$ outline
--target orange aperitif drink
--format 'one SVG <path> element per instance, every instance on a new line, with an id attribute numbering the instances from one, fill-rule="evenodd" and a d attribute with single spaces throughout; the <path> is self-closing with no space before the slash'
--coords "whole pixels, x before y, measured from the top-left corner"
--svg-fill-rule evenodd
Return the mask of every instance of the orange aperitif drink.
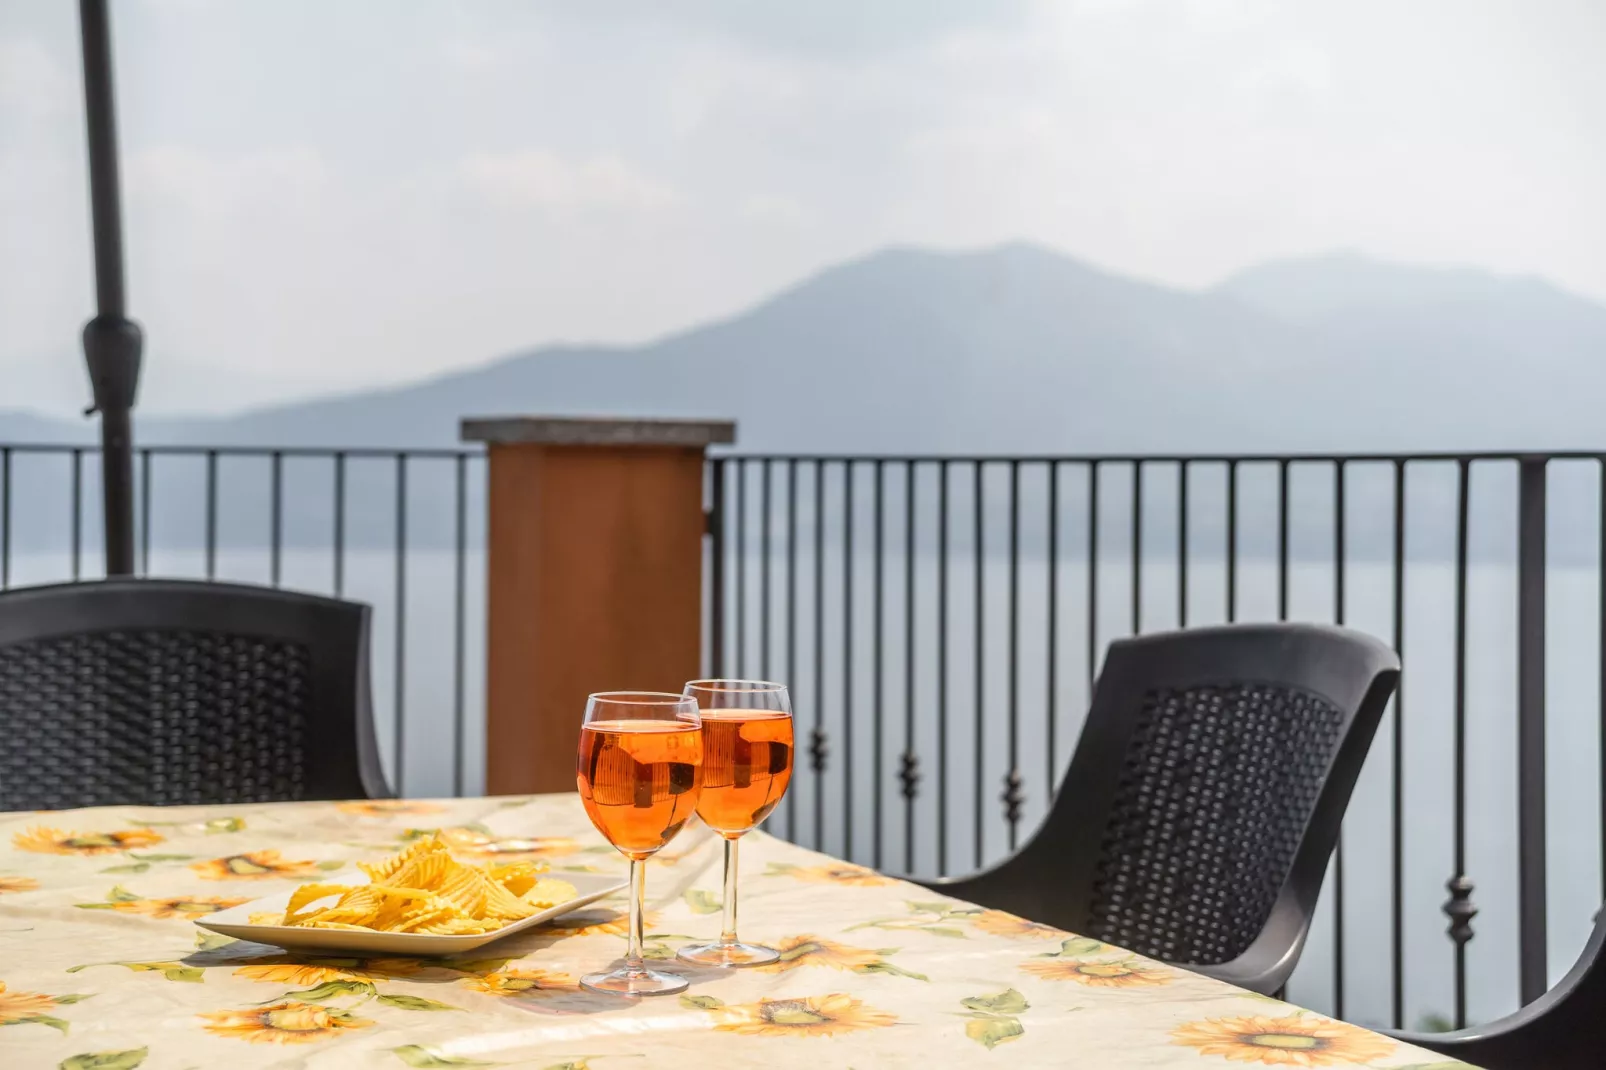
<path id="1" fill-rule="evenodd" d="M 699 795 L 704 744 L 696 700 L 688 696 L 655 692 L 622 691 L 597 693 L 588 697 L 577 753 L 577 787 L 587 814 L 601 834 L 630 861 L 629 923 L 625 963 L 620 969 L 581 976 L 580 985 L 588 990 L 630 996 L 658 995 L 684 991 L 689 981 L 683 976 L 647 968 L 644 957 L 645 863 L 650 856 L 669 842 L 695 813 Z"/>
<path id="2" fill-rule="evenodd" d="M 577 764 L 577 787 L 589 817 L 610 843 L 630 858 L 646 858 L 675 836 L 697 808 L 704 740 L 697 726 L 676 720 L 601 720 L 583 725 Z"/>
<path id="3" fill-rule="evenodd" d="M 761 965 L 778 961 L 779 952 L 770 947 L 745 943 L 737 939 L 738 840 L 769 815 L 787 790 L 792 773 L 794 733 L 788 689 L 782 684 L 763 681 L 712 679 L 687 682 L 682 694 L 696 700 L 703 729 L 703 785 L 697 811 L 702 820 L 724 837 L 724 873 L 723 926 L 719 940 L 682 947 L 676 957 L 701 965 L 736 967 Z"/>
<path id="4" fill-rule="evenodd" d="M 703 749 L 702 787 L 696 812 L 708 826 L 723 833 L 740 833 L 751 829 L 770 814 L 786 792 L 791 777 L 793 760 L 793 720 L 789 712 L 755 709 L 712 709 L 701 712 Z"/>

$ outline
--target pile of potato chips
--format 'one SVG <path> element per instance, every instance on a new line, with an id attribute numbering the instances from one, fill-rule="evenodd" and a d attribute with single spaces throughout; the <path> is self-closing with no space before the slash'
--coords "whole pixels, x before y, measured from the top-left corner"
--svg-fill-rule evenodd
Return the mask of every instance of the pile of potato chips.
<path id="1" fill-rule="evenodd" d="M 294 892 L 281 923 L 290 926 L 446 935 L 464 935 L 490 932 L 576 897 L 576 888 L 567 882 L 539 875 L 543 867 L 530 863 L 499 864 L 484 868 L 454 860 L 439 836 L 418 841 L 396 856 L 376 864 L 358 863 L 372 883 L 362 886 L 308 884 Z M 308 904 L 336 894 L 341 896 L 335 905 L 303 911 Z"/>

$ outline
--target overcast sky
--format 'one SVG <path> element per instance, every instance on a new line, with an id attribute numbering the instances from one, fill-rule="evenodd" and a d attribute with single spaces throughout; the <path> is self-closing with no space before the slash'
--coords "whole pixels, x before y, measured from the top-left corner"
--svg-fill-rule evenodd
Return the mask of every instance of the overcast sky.
<path id="1" fill-rule="evenodd" d="M 113 13 L 125 167 L 131 306 L 150 338 L 144 401 L 153 409 L 225 409 L 273 398 L 408 379 L 554 340 L 640 340 L 733 311 L 819 268 L 891 243 L 968 248 L 1025 237 L 1123 273 L 1198 287 L 1259 261 L 1349 247 L 1388 258 L 1537 274 L 1606 301 L 1606 4 L 1595 0 L 1198 0 L 815 0 L 809 4 L 722 0 L 116 0 Z M 75 5 L 59 0 L 0 2 L 0 405 L 72 412 L 86 395 L 75 338 L 93 303 Z"/>

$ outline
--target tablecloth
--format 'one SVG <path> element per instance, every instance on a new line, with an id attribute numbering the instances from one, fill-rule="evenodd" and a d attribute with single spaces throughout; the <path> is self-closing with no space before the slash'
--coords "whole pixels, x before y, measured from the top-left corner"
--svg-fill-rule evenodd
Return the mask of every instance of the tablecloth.
<path id="1" fill-rule="evenodd" d="M 437 829 L 464 859 L 542 858 L 557 871 L 623 872 L 623 861 L 596 835 L 574 795 L 521 798 L 374 801 L 161 809 L 124 807 L 0 815 L 0 1066 L 112 1070 L 525 1067 L 555 1070 L 658 1068 L 1059 1066 L 1211 1070 L 1244 1066 L 1414 1068 L 1465 1066 L 1352 1026 L 998 911 L 988 911 L 755 832 L 742 847 L 742 936 L 783 950 L 775 966 L 727 972 L 674 965 L 693 977 L 689 993 L 634 1002 L 578 990 L 577 977 L 616 960 L 624 949 L 623 901 L 602 903 L 540 930 L 515 935 L 459 960 L 316 958 L 207 934 L 192 919 L 311 880 L 363 880 L 352 863 L 387 855 Z M 648 954 L 668 960 L 680 944 L 719 932 L 720 851 L 706 828 L 685 831 L 648 869 Z M 524 855 L 508 855 L 509 838 L 538 838 Z"/>

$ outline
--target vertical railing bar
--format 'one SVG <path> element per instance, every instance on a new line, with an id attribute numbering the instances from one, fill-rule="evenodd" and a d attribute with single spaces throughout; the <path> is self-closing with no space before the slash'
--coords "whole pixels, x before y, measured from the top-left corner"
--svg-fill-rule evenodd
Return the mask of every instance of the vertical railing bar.
<path id="1" fill-rule="evenodd" d="M 787 555 L 785 580 L 787 613 L 786 680 L 789 687 L 794 686 L 797 670 L 797 630 L 798 620 L 797 597 L 797 528 L 796 524 L 797 502 L 797 480 L 798 464 L 795 457 L 787 460 Z M 797 838 L 797 791 L 788 791 L 786 801 L 786 821 L 787 837 L 795 842 Z M 798 740 L 794 738 L 794 766 L 796 763 L 796 748 Z"/>
<path id="2" fill-rule="evenodd" d="M 11 510 L 12 488 L 12 447 L 0 447 L 0 589 L 10 589 L 11 556 Z"/>
<path id="3" fill-rule="evenodd" d="M 873 465 L 874 487 L 873 510 L 873 660 L 871 690 L 873 708 L 872 779 L 872 866 L 878 869 L 882 866 L 883 842 L 883 805 L 885 774 L 883 746 L 884 710 L 883 664 L 884 658 L 884 481 L 885 461 L 877 459 Z"/>
<path id="4" fill-rule="evenodd" d="M 343 451 L 337 451 L 334 456 L 332 517 L 333 527 L 332 563 L 333 573 L 333 592 L 336 598 L 342 597 L 344 588 L 346 467 L 347 457 Z"/>
<path id="5" fill-rule="evenodd" d="M 72 471 L 71 490 L 73 501 L 71 520 L 71 570 L 72 578 L 75 582 L 81 580 L 82 506 L 82 468 L 83 450 L 75 447 L 72 452 Z"/>
<path id="6" fill-rule="evenodd" d="M 843 857 L 851 860 L 853 856 L 854 790 L 855 767 L 853 762 L 855 737 L 853 717 L 853 611 L 854 540 L 853 535 L 854 507 L 854 466 L 852 460 L 844 460 L 843 498 L 844 502 L 843 530 L 844 534 L 843 589 L 843 650 L 842 695 L 843 699 L 844 841 Z"/>
<path id="7" fill-rule="evenodd" d="M 722 457 L 715 457 L 708 460 L 709 496 L 709 511 L 706 522 L 709 540 L 709 566 L 710 570 L 709 593 L 710 610 L 709 629 L 709 673 L 712 678 L 724 678 L 726 659 L 726 627 L 729 608 L 726 598 L 726 557 L 728 513 L 726 498 L 727 492 L 726 471 L 729 461 Z"/>
<path id="8" fill-rule="evenodd" d="M 1453 766 L 1453 861 L 1455 879 L 1466 878 L 1466 703 L 1467 587 L 1469 514 L 1469 462 L 1463 458 L 1458 463 L 1455 577 L 1453 720 L 1452 758 Z M 1466 1026 L 1466 940 L 1454 938 L 1454 1023 L 1457 1030 Z"/>
<path id="9" fill-rule="evenodd" d="M 766 680 L 774 679 L 771 670 L 771 546 L 772 460 L 766 457 L 761 463 L 761 480 L 760 503 L 761 511 L 760 546 L 761 554 L 760 577 L 760 666 L 762 677 Z"/>
<path id="10" fill-rule="evenodd" d="M 395 570 L 394 689 L 394 770 L 398 797 L 405 794 L 405 675 L 406 601 L 407 455 L 398 451 L 396 458 Z"/>
<path id="11" fill-rule="evenodd" d="M 205 571 L 208 581 L 216 578 L 217 502 L 217 482 L 218 454 L 216 450 L 208 450 L 206 454 Z"/>
<path id="12" fill-rule="evenodd" d="M 1238 543 L 1237 532 L 1238 510 L 1237 506 L 1238 490 L 1238 466 L 1236 461 L 1228 460 L 1227 465 L 1225 553 L 1226 557 L 1226 618 L 1229 623 L 1236 621 L 1237 611 L 1237 565 Z"/>
<path id="13" fill-rule="evenodd" d="M 1132 468 L 1131 563 L 1131 630 L 1134 635 L 1140 634 L 1142 629 L 1141 614 L 1142 591 L 1141 578 L 1142 567 L 1143 503 L 1143 461 L 1134 461 Z"/>
<path id="14" fill-rule="evenodd" d="M 454 737 L 453 793 L 460 798 L 464 789 L 464 766 L 466 746 L 466 700 L 465 696 L 466 624 L 467 484 L 466 478 L 467 455 L 459 455 L 455 462 L 456 521 L 455 528 L 454 647 L 453 713 Z"/>
<path id="15" fill-rule="evenodd" d="M 1548 938 L 1546 752 L 1547 461 L 1543 456 L 1523 458 L 1519 463 L 1518 662 L 1518 802 L 1520 995 L 1524 1006 L 1538 999 L 1548 988 L 1547 950 Z"/>
<path id="16" fill-rule="evenodd" d="M 1391 851 L 1391 960 L 1392 1024 L 1395 1029 L 1403 1028 L 1405 999 L 1403 946 L 1404 928 L 1404 817 L 1403 813 L 1404 755 L 1404 698 L 1405 676 L 1403 672 L 1394 694 L 1391 784 L 1392 796 Z M 1393 473 L 1392 636 L 1394 648 L 1403 665 L 1405 657 L 1404 629 L 1406 546 L 1406 460 L 1395 460 Z"/>
<path id="17" fill-rule="evenodd" d="M 984 800 L 985 708 L 985 639 L 984 478 L 984 462 L 978 458 L 973 464 L 973 550 L 975 563 L 974 586 L 975 593 L 974 616 L 974 688 L 975 698 L 973 767 L 973 865 L 981 867 L 984 851 Z"/>
<path id="18" fill-rule="evenodd" d="M 916 643 L 915 620 L 915 535 L 917 470 L 914 461 L 905 463 L 904 587 L 905 601 L 904 626 L 904 727 L 905 751 L 903 760 L 905 808 L 905 849 L 904 870 L 911 873 L 914 869 L 914 805 L 917 793 L 917 782 L 915 722 L 915 651 Z"/>
<path id="19" fill-rule="evenodd" d="M 1178 534 L 1177 539 L 1178 567 L 1178 628 L 1187 628 L 1188 619 L 1189 514 L 1189 482 L 1190 468 L 1188 460 L 1181 460 L 1178 466 Z"/>
<path id="20" fill-rule="evenodd" d="M 1088 463 L 1088 506 L 1087 517 L 1088 539 L 1086 567 L 1087 571 L 1087 616 L 1086 655 L 1089 696 L 1087 705 L 1091 705 L 1091 696 L 1097 679 L 1098 595 L 1099 520 L 1099 462 L 1095 460 Z"/>
<path id="21" fill-rule="evenodd" d="M 1343 827 L 1341 821 L 1333 858 L 1334 898 L 1334 985 L 1335 998 L 1334 1016 L 1343 1020 L 1345 1005 L 1345 921 Z M 1334 528 L 1333 532 L 1334 576 L 1334 623 L 1340 627 L 1345 624 L 1345 574 L 1346 542 L 1345 463 L 1337 459 L 1334 463 Z"/>
<path id="22" fill-rule="evenodd" d="M 1020 630 L 1019 589 L 1019 504 L 1020 460 L 1010 461 L 1009 507 L 1008 642 L 1007 646 L 1008 756 L 1009 768 L 1003 800 L 1005 817 L 1008 825 L 1008 847 L 1012 852 L 1017 845 L 1020 810 L 1023 801 L 1019 746 L 1019 634 Z"/>
<path id="23" fill-rule="evenodd" d="M 934 796 L 937 813 L 937 866 L 939 875 L 947 875 L 948 829 L 947 825 L 948 803 L 948 577 L 950 461 L 943 459 L 938 462 L 938 511 L 936 668 L 938 753 L 937 766 L 938 788 Z"/>
<path id="24" fill-rule="evenodd" d="M 734 648 L 732 662 L 733 675 L 739 678 L 745 676 L 747 663 L 746 648 L 746 556 L 745 551 L 747 522 L 746 489 L 748 465 L 745 458 L 731 458 L 736 470 L 734 505 L 732 516 L 735 538 L 735 609 Z"/>
<path id="25" fill-rule="evenodd" d="M 279 587 L 281 583 L 282 563 L 283 489 L 282 485 L 283 459 L 282 452 L 276 450 L 271 454 L 270 469 L 270 582 L 272 587 Z"/>
<path id="26" fill-rule="evenodd" d="M 1048 490 L 1047 576 L 1046 681 L 1046 755 L 1045 800 L 1050 806 L 1055 795 L 1058 768 L 1057 742 L 1058 590 L 1059 522 L 1059 462 L 1049 461 L 1047 467 Z"/>
<path id="27" fill-rule="evenodd" d="M 825 698 L 824 689 L 824 502 L 825 469 L 823 460 L 815 460 L 814 465 L 814 561 L 815 582 L 813 622 L 814 626 L 813 662 L 814 666 L 814 724 L 811 741 L 811 767 L 815 774 L 814 813 L 814 844 L 816 851 L 823 848 L 826 740 L 824 721 Z"/>
<path id="28" fill-rule="evenodd" d="M 1606 901 L 1606 654 L 1597 658 L 1598 680 L 1600 764 L 1598 769 L 1601 843 L 1602 899 Z M 1606 456 L 1599 459 L 1599 519 L 1597 573 L 1598 589 L 1598 621 L 1597 648 L 1606 653 Z"/>
<path id="29" fill-rule="evenodd" d="M 150 572 L 151 528 L 151 514 L 152 462 L 150 448 L 140 450 L 141 472 L 140 492 L 141 500 L 141 573 L 148 576 Z"/>
<path id="30" fill-rule="evenodd" d="M 1286 458 L 1278 462 L 1278 531 L 1277 535 L 1278 575 L 1278 619 L 1285 622 L 1288 618 L 1289 602 L 1289 479 L 1290 463 Z"/>

